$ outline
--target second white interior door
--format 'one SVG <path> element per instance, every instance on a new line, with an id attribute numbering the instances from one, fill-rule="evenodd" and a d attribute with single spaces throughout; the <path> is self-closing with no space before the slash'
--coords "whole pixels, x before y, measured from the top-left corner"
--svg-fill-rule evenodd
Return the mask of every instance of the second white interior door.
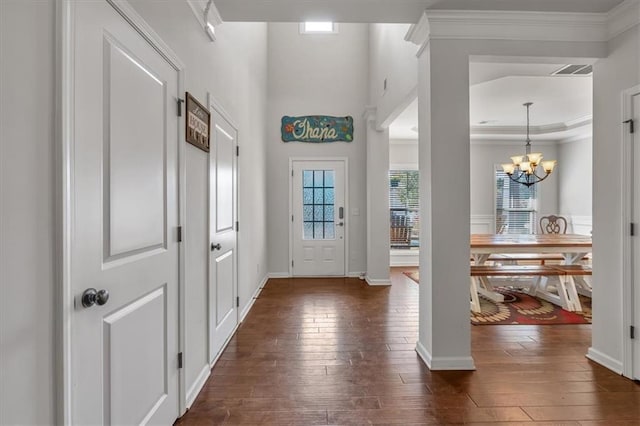
<path id="1" fill-rule="evenodd" d="M 237 224 L 236 220 L 237 190 L 237 157 L 236 153 L 237 133 L 233 126 L 214 109 L 212 115 L 210 166 L 210 287 L 210 361 L 214 360 L 226 342 L 230 338 L 238 323 L 237 260 Z"/>
<path id="2" fill-rule="evenodd" d="M 294 160 L 292 164 L 292 183 L 291 187 L 292 211 L 292 276 L 345 276 L 345 245 L 346 231 L 345 182 L 345 160 L 317 161 Z"/>

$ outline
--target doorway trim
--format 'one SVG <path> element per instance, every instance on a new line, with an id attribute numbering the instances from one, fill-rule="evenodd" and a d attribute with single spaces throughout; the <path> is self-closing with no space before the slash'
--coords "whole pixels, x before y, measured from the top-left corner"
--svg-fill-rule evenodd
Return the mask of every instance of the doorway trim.
<path id="1" fill-rule="evenodd" d="M 55 0 L 55 48 L 56 54 L 55 73 L 56 89 L 54 102 L 56 113 L 55 117 L 54 178 L 53 188 L 54 198 L 54 272 L 56 284 L 54 292 L 54 384 L 57 396 L 54 403 L 56 423 L 62 425 L 72 425 L 72 385 L 71 374 L 73 367 L 71 356 L 71 335 L 75 298 L 72 292 L 71 271 L 72 235 L 76 232 L 73 224 L 74 186 L 73 161 L 74 132 L 74 67 L 75 5 L 73 0 Z M 126 0 L 104 0 L 174 68 L 178 75 L 178 96 L 184 92 L 185 65 L 172 50 Z M 180 137 L 184 132 L 184 120 L 179 118 L 177 128 L 178 150 L 177 154 L 178 170 L 178 225 L 183 226 L 185 210 L 184 196 L 185 150 Z M 184 250 L 179 244 L 178 249 L 179 272 L 178 281 L 178 339 L 179 351 L 184 351 L 184 333 L 180 332 L 184 321 Z M 178 369 L 178 415 L 185 413 L 185 379 L 183 369 Z"/>
<path id="2" fill-rule="evenodd" d="M 634 294 L 633 271 L 634 264 L 632 254 L 632 237 L 629 231 L 629 227 L 632 220 L 633 196 L 633 187 L 631 183 L 634 176 L 632 172 L 634 161 L 631 155 L 634 137 L 627 129 L 623 129 L 623 146 L 621 162 L 622 166 L 622 182 L 623 216 L 621 234 L 622 232 L 623 274 L 623 328 L 622 332 L 623 344 L 622 374 L 626 377 L 633 378 L 634 364 L 633 343 L 629 333 L 630 328 L 634 323 Z M 622 117 L 621 122 L 628 119 L 633 109 L 633 97 L 640 92 L 640 84 L 622 92 Z"/>
<path id="3" fill-rule="evenodd" d="M 349 193 L 349 161 L 348 157 L 289 157 L 289 169 L 288 173 L 289 185 L 289 208 L 288 212 L 289 234 L 289 254 L 288 265 L 289 277 L 293 277 L 293 270 L 292 266 L 293 258 L 293 223 L 290 219 L 293 215 L 294 206 L 293 205 L 293 163 L 299 161 L 339 161 L 344 163 L 344 208 L 346 213 L 345 218 L 346 223 L 344 237 L 345 244 L 344 257 L 344 276 L 349 276 L 349 239 L 350 225 Z"/>

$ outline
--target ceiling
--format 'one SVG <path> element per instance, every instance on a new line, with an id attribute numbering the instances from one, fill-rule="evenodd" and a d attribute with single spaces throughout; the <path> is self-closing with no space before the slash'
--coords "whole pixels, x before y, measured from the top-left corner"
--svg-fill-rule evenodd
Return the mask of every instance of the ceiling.
<path id="1" fill-rule="evenodd" d="M 591 96 L 591 78 L 582 76 L 550 77 L 551 73 L 560 68 L 565 64 L 537 64 L 473 63 L 470 67 L 470 117 L 471 131 L 473 139 L 512 140 L 524 133 L 526 122 L 526 111 L 522 104 L 529 101 L 534 103 L 531 109 L 532 134 L 538 140 L 558 140 L 590 134 Z M 291 22 L 316 21 L 390 23 L 416 23 L 425 9 L 444 10 L 484 10 L 586 13 L 605 13 L 619 4 L 624 0 L 214 0 L 223 21 Z M 413 102 L 396 120 L 390 128 L 390 138 L 395 139 L 417 140 L 417 102 Z"/>
<path id="2" fill-rule="evenodd" d="M 416 23 L 425 9 L 480 10 L 572 12 L 585 12 L 600 13 L 608 11 L 624 0 L 214 0 L 223 21 L 279 22 L 324 21 L 364 23 Z"/>
<path id="3" fill-rule="evenodd" d="M 566 64 L 525 64 L 471 63 L 470 68 L 470 122 L 472 138 L 478 140 L 507 140 L 522 139 L 526 131 L 526 109 L 522 103 L 533 102 L 530 111 L 531 134 L 533 140 L 560 140 L 588 136 L 591 132 L 592 98 L 592 76 L 551 76 L 550 74 Z M 397 140 L 417 140 L 418 111 L 416 99 L 389 127 L 390 139 Z"/>

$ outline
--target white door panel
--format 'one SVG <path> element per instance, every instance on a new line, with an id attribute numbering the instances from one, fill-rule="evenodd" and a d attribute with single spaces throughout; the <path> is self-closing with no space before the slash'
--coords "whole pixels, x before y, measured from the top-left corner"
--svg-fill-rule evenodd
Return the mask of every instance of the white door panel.
<path id="1" fill-rule="evenodd" d="M 72 314 L 71 349 L 72 369 L 71 420 L 73 424 L 172 424 L 178 414 L 178 316 L 179 248 L 175 237 L 178 224 L 177 164 L 178 118 L 175 111 L 178 92 L 178 73 L 107 1 L 75 2 L 73 132 L 72 160 L 73 234 L 71 244 L 71 284 L 76 303 Z M 105 289 L 111 294 L 106 304 L 82 307 L 81 296 L 87 288 Z"/>
<path id="2" fill-rule="evenodd" d="M 111 37 L 106 36 L 105 42 L 104 81 L 105 142 L 104 151 L 104 200 L 107 252 L 111 257 L 137 251 L 165 246 L 165 171 L 166 129 L 158 124 L 166 121 L 166 111 L 167 85 L 161 81 L 151 68 Z"/>
<path id="3" fill-rule="evenodd" d="M 294 276 L 345 276 L 345 244 L 346 232 L 345 187 L 346 189 L 345 172 L 346 166 L 344 160 L 314 161 L 294 160 L 292 164 L 291 200 L 292 204 L 292 270 Z"/>
<path id="4" fill-rule="evenodd" d="M 210 239 L 211 243 L 210 264 L 210 354 L 210 362 L 214 360 L 232 334 L 238 324 L 237 289 L 237 236 L 236 232 L 237 204 L 237 132 L 223 116 L 214 110 L 212 114 L 210 165 L 209 173 L 210 179 Z"/>

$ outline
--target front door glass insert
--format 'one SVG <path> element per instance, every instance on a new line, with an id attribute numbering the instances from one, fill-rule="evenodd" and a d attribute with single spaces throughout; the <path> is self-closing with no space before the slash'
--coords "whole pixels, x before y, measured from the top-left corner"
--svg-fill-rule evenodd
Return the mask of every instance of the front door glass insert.
<path id="1" fill-rule="evenodd" d="M 335 239 L 335 172 L 332 170 L 303 170 L 303 189 L 303 239 L 308 240 L 331 240 Z"/>

